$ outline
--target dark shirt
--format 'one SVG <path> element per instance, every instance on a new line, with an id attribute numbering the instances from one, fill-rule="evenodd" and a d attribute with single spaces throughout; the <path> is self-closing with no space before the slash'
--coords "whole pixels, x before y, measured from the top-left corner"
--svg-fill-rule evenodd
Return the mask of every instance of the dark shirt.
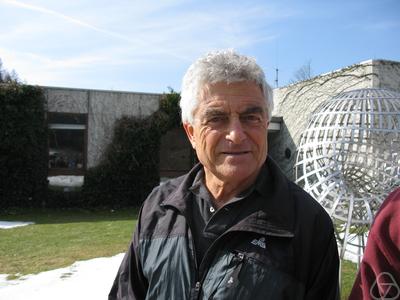
<path id="1" fill-rule="evenodd" d="M 197 264 L 199 267 L 205 254 L 215 240 L 222 234 L 239 220 L 241 214 L 244 210 L 245 203 L 249 201 L 253 201 L 260 196 L 260 190 L 267 188 L 268 182 L 265 172 L 261 172 L 257 178 L 255 184 L 251 186 L 243 192 L 230 200 L 223 206 L 217 210 L 213 203 L 215 201 L 212 195 L 204 184 L 204 169 L 201 169 L 197 174 L 190 189 L 193 195 L 191 223 L 191 228 L 196 250 L 196 258 Z"/>

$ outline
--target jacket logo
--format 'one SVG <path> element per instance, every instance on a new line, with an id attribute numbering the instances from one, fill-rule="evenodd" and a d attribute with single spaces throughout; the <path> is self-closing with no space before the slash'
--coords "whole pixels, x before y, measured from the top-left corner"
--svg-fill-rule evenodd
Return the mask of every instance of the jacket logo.
<path id="1" fill-rule="evenodd" d="M 252 244 L 260 247 L 264 249 L 266 248 L 266 244 L 265 237 L 260 237 L 262 238 L 252 240 L 251 243 Z"/>

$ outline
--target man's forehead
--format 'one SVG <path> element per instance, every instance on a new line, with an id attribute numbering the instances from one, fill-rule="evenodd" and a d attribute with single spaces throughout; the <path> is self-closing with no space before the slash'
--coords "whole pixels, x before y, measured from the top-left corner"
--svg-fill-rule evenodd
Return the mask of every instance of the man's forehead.
<path id="1" fill-rule="evenodd" d="M 239 106 L 235 107 L 235 111 L 241 113 L 260 113 L 265 112 L 265 105 L 249 102 L 244 102 Z M 222 113 L 227 112 L 231 110 L 231 107 L 227 105 L 223 105 L 223 104 L 218 105 L 218 102 L 214 103 L 211 103 L 203 105 L 202 110 L 203 113 L 216 113 L 220 112 Z"/>
<path id="2" fill-rule="evenodd" d="M 211 98 L 221 98 L 236 97 L 253 98 L 255 97 L 260 98 L 264 98 L 261 86 L 256 83 L 252 81 L 239 81 L 229 83 L 225 82 L 207 83 L 203 85 L 200 91 L 200 99 L 205 100 Z"/>
<path id="3" fill-rule="evenodd" d="M 199 109 L 195 113 L 196 119 L 203 120 L 217 116 L 224 116 L 234 114 L 242 115 L 245 114 L 257 114 L 266 116 L 267 111 L 265 105 L 254 103 L 243 103 L 239 106 L 232 107 L 228 105 L 215 105 L 217 102 L 213 102 L 211 106 L 206 104 L 200 105 Z"/>

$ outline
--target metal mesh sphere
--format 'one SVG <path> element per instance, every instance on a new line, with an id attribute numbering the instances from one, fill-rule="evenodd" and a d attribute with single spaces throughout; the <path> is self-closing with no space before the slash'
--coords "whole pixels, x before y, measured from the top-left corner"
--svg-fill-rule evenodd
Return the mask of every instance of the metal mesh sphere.
<path id="1" fill-rule="evenodd" d="M 380 89 L 360 89 L 342 93 L 321 104 L 313 113 L 307 128 L 301 138 L 295 167 L 297 183 L 304 187 L 327 211 L 335 221 L 338 234 L 342 244 L 342 257 L 347 243 L 351 243 L 358 247 L 364 247 L 363 235 L 367 232 L 375 213 L 383 200 L 388 193 L 400 184 L 400 94 L 392 91 Z"/>

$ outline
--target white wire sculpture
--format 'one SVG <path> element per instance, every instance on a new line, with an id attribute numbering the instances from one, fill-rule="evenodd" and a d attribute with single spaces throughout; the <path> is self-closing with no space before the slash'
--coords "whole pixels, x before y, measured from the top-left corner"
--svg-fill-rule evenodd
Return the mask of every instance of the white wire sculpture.
<path id="1" fill-rule="evenodd" d="M 307 128 L 302 136 L 298 150 L 295 168 L 296 174 L 296 182 L 312 195 L 325 209 L 333 220 L 340 249 L 340 258 L 344 257 L 345 252 L 357 257 L 358 263 L 362 257 L 368 231 L 373 218 L 381 203 L 390 191 L 400 184 L 400 93 L 382 89 L 360 89 L 342 93 L 319 105 L 312 115 Z"/>

